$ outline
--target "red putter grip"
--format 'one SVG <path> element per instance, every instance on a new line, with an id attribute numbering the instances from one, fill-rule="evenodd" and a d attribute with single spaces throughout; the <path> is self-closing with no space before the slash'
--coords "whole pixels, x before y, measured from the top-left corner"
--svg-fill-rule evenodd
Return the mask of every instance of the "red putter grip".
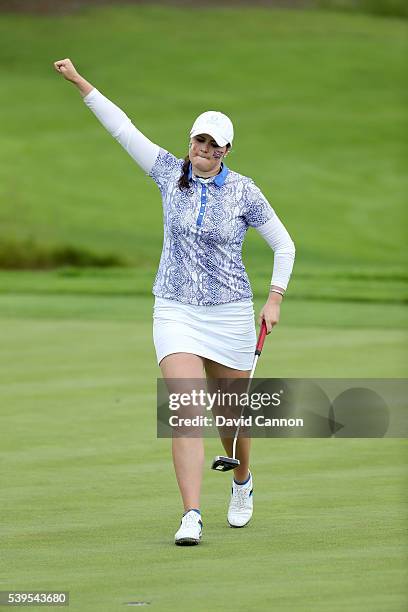
<path id="1" fill-rule="evenodd" d="M 264 320 L 262 320 L 261 328 L 256 347 L 255 353 L 256 355 L 260 355 L 262 351 L 267 332 L 267 329 L 266 324 Z"/>

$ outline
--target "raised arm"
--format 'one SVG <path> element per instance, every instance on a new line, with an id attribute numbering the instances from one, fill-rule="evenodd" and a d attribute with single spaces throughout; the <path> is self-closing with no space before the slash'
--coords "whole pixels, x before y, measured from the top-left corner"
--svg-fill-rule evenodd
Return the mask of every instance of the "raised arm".
<path id="1" fill-rule="evenodd" d="M 78 73 L 70 59 L 65 59 L 54 62 L 54 66 L 56 71 L 63 75 L 65 79 L 73 83 L 78 89 L 86 104 L 104 126 L 140 166 L 147 174 L 151 171 L 159 153 L 161 147 L 153 143 L 136 128 L 131 121 L 123 111 L 104 96 Z"/>

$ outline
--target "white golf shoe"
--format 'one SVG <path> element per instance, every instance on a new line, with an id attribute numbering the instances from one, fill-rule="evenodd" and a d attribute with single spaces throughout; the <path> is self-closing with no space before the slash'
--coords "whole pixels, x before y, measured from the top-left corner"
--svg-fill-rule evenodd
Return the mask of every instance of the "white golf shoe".
<path id="1" fill-rule="evenodd" d="M 237 484 L 233 479 L 231 500 L 230 502 L 228 512 L 228 522 L 231 527 L 244 527 L 251 519 L 253 512 L 253 484 L 251 472 L 246 482 L 242 484 Z"/>
<path id="2" fill-rule="evenodd" d="M 202 531 L 202 525 L 201 514 L 194 510 L 189 510 L 183 515 L 180 527 L 175 535 L 175 544 L 187 546 L 196 545 L 200 543 Z"/>

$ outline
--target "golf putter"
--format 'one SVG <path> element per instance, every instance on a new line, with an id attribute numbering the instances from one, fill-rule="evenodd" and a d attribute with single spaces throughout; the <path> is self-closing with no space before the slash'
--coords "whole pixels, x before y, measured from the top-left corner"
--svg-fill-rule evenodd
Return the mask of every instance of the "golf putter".
<path id="1" fill-rule="evenodd" d="M 233 441 L 232 458 L 224 456 L 216 456 L 212 463 L 211 468 L 218 471 L 230 471 L 240 465 L 240 461 L 236 457 L 236 446 L 240 428 L 240 423 L 239 421 L 234 437 Z M 267 328 L 264 320 L 262 320 L 261 328 L 255 351 L 253 363 L 249 379 L 248 381 L 247 392 L 248 393 L 255 371 L 258 359 L 261 354 L 267 331 Z M 240 418 L 242 417 L 245 409 L 245 405 L 241 412 Z"/>

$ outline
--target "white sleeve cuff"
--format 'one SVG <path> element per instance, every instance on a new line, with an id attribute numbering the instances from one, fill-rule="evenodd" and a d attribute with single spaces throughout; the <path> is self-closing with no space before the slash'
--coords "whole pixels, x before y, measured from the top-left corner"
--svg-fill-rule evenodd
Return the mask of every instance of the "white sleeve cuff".
<path id="1" fill-rule="evenodd" d="M 97 89 L 95 88 L 93 88 L 87 95 L 83 97 L 83 100 L 86 102 L 90 100 L 92 100 L 93 97 L 99 93 Z"/>

